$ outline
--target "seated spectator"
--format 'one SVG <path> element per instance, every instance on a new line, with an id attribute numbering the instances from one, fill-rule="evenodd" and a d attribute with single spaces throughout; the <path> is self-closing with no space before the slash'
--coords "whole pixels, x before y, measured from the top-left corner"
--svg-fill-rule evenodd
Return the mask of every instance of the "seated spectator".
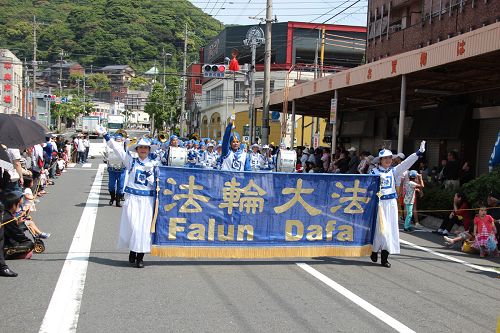
<path id="1" fill-rule="evenodd" d="M 430 176 L 429 169 L 425 160 L 420 160 L 419 163 L 418 169 L 419 173 L 422 177 L 423 181 L 426 183 L 430 183 L 431 181 Z"/>
<path id="2" fill-rule="evenodd" d="M 15 216 L 20 209 L 23 199 L 23 195 L 21 191 L 6 192 L 3 197 L 4 211 L 4 221 L 8 221 L 14 219 L 14 221 L 4 225 L 4 249 L 5 257 L 8 257 L 12 259 L 27 259 L 31 258 L 33 247 L 34 249 L 34 244 L 31 240 L 27 238 L 24 232 L 20 227 L 21 220 Z"/>
<path id="3" fill-rule="evenodd" d="M 323 155 L 322 153 L 321 159 L 323 170 L 323 172 L 327 172 L 328 171 L 331 158 L 331 152 L 329 148 L 324 148 L 323 151 Z"/>
<path id="4" fill-rule="evenodd" d="M 4 247 L 4 227 L 0 227 L 0 276 L 9 277 L 16 277 L 18 274 L 11 270 L 8 266 L 5 261 L 3 249 Z M 4 207 L 1 203 L 0 206 L 0 223 L 4 223 L 9 221 L 12 218 L 6 214 L 4 214 Z"/>
<path id="5" fill-rule="evenodd" d="M 457 190 L 460 185 L 459 177 L 460 177 L 459 171 L 458 157 L 456 152 L 450 151 L 448 154 L 446 165 L 443 169 L 443 175 L 444 185 L 445 189 Z"/>
<path id="6" fill-rule="evenodd" d="M 488 194 L 487 201 L 488 212 L 492 217 L 494 220 L 495 225 L 496 229 L 496 234 L 498 247 L 500 248 L 500 197 L 500 193 L 498 193 L 493 191 Z"/>
<path id="7" fill-rule="evenodd" d="M 469 161 L 465 161 L 460 171 L 460 185 L 462 185 L 474 179 L 474 175 L 473 174 L 471 165 Z"/>
<path id="8" fill-rule="evenodd" d="M 348 172 L 349 168 L 349 164 L 348 153 L 346 152 L 341 152 L 340 155 L 339 159 L 334 162 L 337 172 L 340 173 L 344 174 Z"/>
<path id="9" fill-rule="evenodd" d="M 368 160 L 368 156 L 370 156 L 370 153 L 366 151 L 365 151 L 360 154 L 360 162 L 358 166 L 357 170 L 359 174 L 367 174 L 370 162 Z"/>
<path id="10" fill-rule="evenodd" d="M 349 154 L 349 158 L 348 169 L 347 173 L 352 174 L 357 174 L 358 172 L 358 167 L 360 163 L 360 159 L 357 154 L 357 150 L 355 147 L 351 146 L 348 150 Z"/>
<path id="11" fill-rule="evenodd" d="M 497 248 L 496 229 L 493 218 L 487 214 L 487 210 L 486 205 L 480 203 L 478 215 L 474 219 L 474 227 L 475 241 L 473 247 L 480 251 L 480 257 L 484 257 L 489 254 L 491 254 L 498 258 L 499 252 Z"/>
<path id="12" fill-rule="evenodd" d="M 444 219 L 441 225 L 437 230 L 432 232 L 442 235 L 448 235 L 455 224 L 459 225 L 464 227 L 464 230 L 469 230 L 472 226 L 470 222 L 470 215 L 468 210 L 470 206 L 464 194 L 460 192 L 456 192 L 454 197 L 453 204 L 453 210 L 448 217 Z"/>
<path id="13" fill-rule="evenodd" d="M 474 240 L 474 236 L 471 232 L 467 231 L 464 231 L 460 233 L 459 232 L 458 236 L 453 238 L 445 236 L 444 237 L 445 244 L 451 247 L 452 247 L 459 242 L 472 241 Z"/>

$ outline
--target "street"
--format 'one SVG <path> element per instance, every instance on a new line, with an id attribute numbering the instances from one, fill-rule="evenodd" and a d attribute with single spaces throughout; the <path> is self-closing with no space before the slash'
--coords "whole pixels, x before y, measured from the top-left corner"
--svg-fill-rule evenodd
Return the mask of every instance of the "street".
<path id="1" fill-rule="evenodd" d="M 145 256 L 145 269 L 132 268 L 127 261 L 127 253 L 116 249 L 121 208 L 108 206 L 107 173 L 99 155 L 100 143 L 94 143 L 90 154 L 95 156 L 88 164 L 71 167 L 48 190 L 33 217 L 40 228 L 53 234 L 46 242 L 46 251 L 28 260 L 9 261 L 9 266 L 20 274 L 17 279 L 1 279 L 0 290 L 3 299 L 1 332 L 267 332 L 468 332 L 494 332 L 500 312 L 500 258 L 481 258 L 444 247 L 441 237 L 424 230 L 410 234 L 401 233 L 402 254 L 390 257 L 392 268 L 388 269 L 372 263 L 369 258 L 295 258 L 260 260 L 216 260 L 168 259 Z"/>

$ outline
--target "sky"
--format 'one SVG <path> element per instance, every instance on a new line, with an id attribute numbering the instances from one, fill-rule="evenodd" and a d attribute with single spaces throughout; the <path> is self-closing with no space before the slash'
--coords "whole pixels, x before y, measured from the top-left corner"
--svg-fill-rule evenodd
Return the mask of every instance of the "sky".
<path id="1" fill-rule="evenodd" d="M 367 0 L 273 0 L 273 19 L 276 15 L 278 22 L 297 21 L 304 22 L 338 24 L 347 25 L 366 26 Z M 237 24 L 243 25 L 258 24 L 260 19 L 264 19 L 266 14 L 266 0 L 190 0 L 190 2 L 226 25 Z"/>

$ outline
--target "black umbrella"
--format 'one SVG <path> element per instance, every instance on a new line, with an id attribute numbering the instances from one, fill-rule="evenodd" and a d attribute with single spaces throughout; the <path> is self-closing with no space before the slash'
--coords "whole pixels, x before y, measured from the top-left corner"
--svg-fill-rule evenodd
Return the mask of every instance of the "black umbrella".
<path id="1" fill-rule="evenodd" d="M 46 134 L 44 129 L 40 125 L 33 121 L 16 115 L 0 114 L 0 142 L 10 148 L 17 148 L 22 150 L 37 144 L 45 142 Z"/>
<path id="2" fill-rule="evenodd" d="M 13 165 L 12 165 L 9 157 L 7 152 L 1 144 L 0 146 L 0 168 L 8 170 L 12 170 L 13 169 Z"/>

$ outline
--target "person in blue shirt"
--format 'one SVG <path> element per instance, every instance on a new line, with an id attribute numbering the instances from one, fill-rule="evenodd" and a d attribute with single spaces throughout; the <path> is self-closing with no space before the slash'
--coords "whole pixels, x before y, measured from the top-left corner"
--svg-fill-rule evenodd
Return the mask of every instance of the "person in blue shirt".
<path id="1" fill-rule="evenodd" d="M 236 132 L 232 133 L 232 129 L 233 125 L 231 120 L 226 128 L 223 138 L 221 156 L 220 160 L 221 170 L 226 171 L 251 171 L 251 167 L 250 156 L 240 148 L 240 135 Z"/>
<path id="2" fill-rule="evenodd" d="M 495 144 L 493 148 L 493 151 L 490 158 L 489 163 L 489 171 L 490 173 L 493 169 L 495 167 L 499 165 L 500 165 L 500 130 L 498 133 L 498 136 Z"/>

